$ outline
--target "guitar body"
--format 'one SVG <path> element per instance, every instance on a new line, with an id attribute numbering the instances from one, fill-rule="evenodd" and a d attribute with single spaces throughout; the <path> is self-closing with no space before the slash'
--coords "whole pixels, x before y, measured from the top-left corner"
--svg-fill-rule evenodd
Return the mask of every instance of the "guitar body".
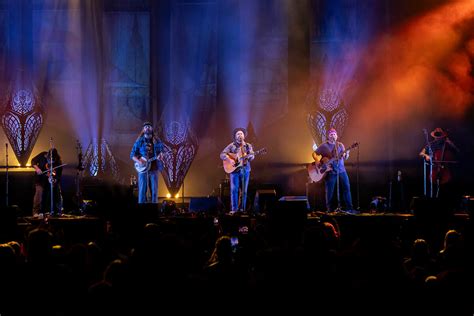
<path id="1" fill-rule="evenodd" d="M 239 163 L 240 157 L 241 159 L 240 155 L 230 153 L 228 154 L 231 159 L 223 161 L 223 167 L 226 173 L 230 174 L 230 173 L 234 172 L 237 168 L 241 166 L 242 164 Z"/>
<path id="2" fill-rule="evenodd" d="M 321 172 L 321 170 L 316 163 L 310 163 L 307 168 L 309 176 L 314 183 L 316 183 L 322 180 L 328 170 Z"/>
<path id="3" fill-rule="evenodd" d="M 139 164 L 141 163 L 135 162 L 134 165 L 135 168 L 138 173 L 142 173 L 147 172 L 150 168 L 151 164 L 147 162 L 148 163 Z"/>
<path id="4" fill-rule="evenodd" d="M 246 157 L 238 153 L 239 154 L 228 153 L 228 156 L 232 159 L 224 160 L 223 161 L 223 167 L 226 173 L 230 174 L 240 167 L 244 166 L 247 162 L 247 161 Z M 259 150 L 254 152 L 255 157 L 260 154 L 265 154 L 267 149 L 263 148 Z"/>
<path id="5" fill-rule="evenodd" d="M 328 171 L 332 170 L 330 166 L 328 164 L 329 160 L 327 158 L 323 158 L 320 163 L 316 163 L 316 162 L 309 164 L 307 168 L 308 169 L 308 173 L 311 179 L 314 183 L 316 183 L 322 180 Z"/>
<path id="6" fill-rule="evenodd" d="M 308 173 L 311 179 L 314 183 L 316 183 L 322 180 L 326 174 L 327 172 L 332 170 L 332 166 L 331 163 L 335 161 L 335 158 L 328 159 L 327 157 L 323 157 L 318 164 L 318 162 L 316 162 L 310 163 L 307 167 Z M 357 143 L 354 143 L 348 148 L 339 155 L 342 156 L 349 151 L 359 145 L 359 143 L 355 142 Z M 316 158 L 320 157 L 320 156 L 313 152 L 313 157 L 316 161 Z"/>
<path id="7" fill-rule="evenodd" d="M 443 163 L 445 161 L 456 161 L 455 153 L 445 144 L 443 147 L 433 151 L 433 166 L 432 179 L 434 182 L 439 181 L 440 184 L 445 184 L 451 181 L 452 177 L 452 173 L 449 164 Z"/>
<path id="8" fill-rule="evenodd" d="M 45 167 L 45 170 L 42 172 L 42 176 L 45 176 L 48 180 L 49 184 L 50 183 L 56 184 L 57 180 L 57 169 L 67 165 L 68 164 L 63 164 L 55 166 L 51 169 L 49 165 L 49 163 L 47 163 Z"/>
<path id="9" fill-rule="evenodd" d="M 139 173 L 149 172 L 147 171 L 149 171 L 151 167 L 151 163 L 155 160 L 159 158 L 158 157 L 154 157 L 154 158 L 149 159 L 145 162 L 141 163 L 135 162 L 134 165 L 135 170 Z"/>

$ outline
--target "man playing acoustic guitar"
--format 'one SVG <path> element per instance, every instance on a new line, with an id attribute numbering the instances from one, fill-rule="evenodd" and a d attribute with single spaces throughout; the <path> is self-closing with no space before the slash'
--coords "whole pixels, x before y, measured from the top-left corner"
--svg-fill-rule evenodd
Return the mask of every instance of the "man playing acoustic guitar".
<path id="1" fill-rule="evenodd" d="M 164 148 L 163 143 L 154 136 L 152 123 L 148 122 L 144 122 L 142 130 L 131 151 L 130 157 L 135 163 L 135 168 L 138 174 L 138 203 L 140 204 L 149 202 L 150 203 L 158 203 L 158 173 L 163 169 L 163 165 L 159 158 Z M 150 189 L 151 196 L 151 200 L 147 200 L 147 193 Z"/>
<path id="2" fill-rule="evenodd" d="M 252 145 L 245 142 L 245 138 L 248 132 L 243 128 L 236 128 L 233 132 L 233 142 L 224 148 L 219 157 L 224 161 L 231 161 L 235 166 L 239 166 L 230 174 L 231 210 L 230 215 L 234 214 L 237 212 L 246 210 L 247 191 L 250 175 L 251 168 L 250 163 L 255 157 Z M 239 191 L 241 191 L 241 197 L 242 197 L 239 210 Z"/>
<path id="3" fill-rule="evenodd" d="M 327 206 L 327 212 L 335 211 L 332 204 L 335 189 L 337 189 L 337 184 L 340 183 L 340 187 L 342 190 L 342 200 L 345 206 L 346 212 L 351 213 L 357 213 L 353 209 L 349 179 L 344 164 L 344 160 L 348 158 L 348 151 L 345 150 L 345 146 L 340 142 L 337 142 L 338 137 L 337 132 L 334 128 L 330 128 L 327 133 L 327 141 L 322 144 L 314 150 L 316 154 L 322 156 L 321 160 L 319 163 L 322 168 L 328 168 L 321 171 L 326 173 L 325 174 L 326 208 Z M 338 208 L 340 205 L 340 201 L 338 201 Z"/>

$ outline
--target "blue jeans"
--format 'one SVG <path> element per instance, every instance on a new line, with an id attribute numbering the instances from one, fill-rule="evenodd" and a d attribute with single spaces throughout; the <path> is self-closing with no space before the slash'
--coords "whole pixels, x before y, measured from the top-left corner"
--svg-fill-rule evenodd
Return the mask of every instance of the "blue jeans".
<path id="1" fill-rule="evenodd" d="M 241 190 L 242 202 L 240 206 L 240 210 L 245 211 L 246 209 L 247 191 L 250 175 L 250 169 L 240 168 L 241 169 L 230 174 L 230 180 L 231 202 L 231 211 L 239 211 L 239 190 Z M 243 189 L 242 187 L 243 184 Z"/>
<path id="2" fill-rule="evenodd" d="M 151 170 L 151 171 L 140 173 L 138 175 L 138 203 L 158 203 L 158 170 Z M 146 197 L 149 190 L 151 195 L 151 201 Z"/>
<path id="3" fill-rule="evenodd" d="M 346 209 L 351 210 L 353 209 L 349 179 L 346 171 L 339 174 L 340 194 L 341 201 L 345 205 Z M 332 210 L 331 206 L 337 183 L 337 174 L 327 173 L 325 180 L 326 202 L 327 212 Z"/>

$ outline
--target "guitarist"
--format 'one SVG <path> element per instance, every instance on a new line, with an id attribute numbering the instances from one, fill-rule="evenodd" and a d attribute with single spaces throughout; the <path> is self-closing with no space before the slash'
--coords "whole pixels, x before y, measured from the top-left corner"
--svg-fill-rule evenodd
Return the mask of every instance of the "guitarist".
<path id="1" fill-rule="evenodd" d="M 56 215 L 58 216 L 62 215 L 62 206 L 63 202 L 60 183 L 63 169 L 61 158 L 56 148 L 53 148 L 48 151 L 43 151 L 31 159 L 31 165 L 35 171 L 35 193 L 33 201 L 33 209 L 32 214 L 34 218 L 40 218 L 44 216 L 44 213 L 47 213 L 51 211 L 50 201 L 51 195 L 51 183 L 52 181 L 53 193 L 53 199 L 54 207 L 52 216 Z M 49 173 L 51 161 L 54 169 L 52 174 Z"/>
<path id="2" fill-rule="evenodd" d="M 230 214 L 232 215 L 238 212 L 242 212 L 246 210 L 247 191 L 250 175 L 251 168 L 250 163 L 255 157 L 252 145 L 244 141 L 247 134 L 246 129 L 240 127 L 233 130 L 233 142 L 224 148 L 219 157 L 224 161 L 228 160 L 233 161 L 236 165 L 240 165 L 237 169 L 230 174 L 231 211 Z M 239 207 L 239 192 L 240 190 L 242 199 Z"/>
<path id="3" fill-rule="evenodd" d="M 341 142 L 337 142 L 338 136 L 337 132 L 334 128 L 330 128 L 327 133 L 327 141 L 325 142 L 315 149 L 315 145 L 313 148 L 316 154 L 322 156 L 319 166 L 323 167 L 325 162 L 326 162 L 333 158 L 340 158 L 325 167 L 329 169 L 324 179 L 325 183 L 326 201 L 327 212 L 335 211 L 333 210 L 332 203 L 337 184 L 339 181 L 341 192 L 340 196 L 346 208 L 346 212 L 355 213 L 353 209 L 349 179 L 344 164 L 344 160 L 348 159 L 349 152 L 343 155 L 341 154 L 345 151 L 345 147 Z"/>
<path id="4" fill-rule="evenodd" d="M 150 164 L 148 169 L 144 172 L 138 173 L 138 204 L 147 203 L 158 203 L 158 175 L 159 171 L 163 170 L 163 164 L 159 159 L 155 159 L 163 152 L 164 147 L 162 142 L 154 136 L 152 122 L 144 122 L 142 131 L 135 142 L 131 151 L 130 158 L 137 163 L 144 166 Z M 147 194 L 149 190 L 151 195 L 151 200 L 147 200 Z"/>

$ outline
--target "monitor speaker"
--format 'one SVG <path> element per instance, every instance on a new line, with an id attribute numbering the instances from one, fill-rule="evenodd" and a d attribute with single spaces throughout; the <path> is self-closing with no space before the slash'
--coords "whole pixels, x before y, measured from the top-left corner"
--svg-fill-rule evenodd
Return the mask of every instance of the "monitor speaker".
<path id="1" fill-rule="evenodd" d="M 267 189 L 265 190 L 257 190 L 255 195 L 254 204 L 254 212 L 258 214 L 265 213 L 267 213 L 270 209 L 275 208 L 277 201 L 276 191 L 273 189 Z"/>
<path id="2" fill-rule="evenodd" d="M 189 212 L 201 212 L 208 213 L 212 215 L 217 214 L 220 210 L 220 204 L 218 197 L 193 197 L 190 199 L 189 208 Z"/>
<path id="3" fill-rule="evenodd" d="M 272 210 L 271 214 L 274 219 L 286 221 L 291 222 L 296 222 L 300 223 L 305 221 L 307 218 L 307 214 L 309 209 L 309 205 L 308 200 L 305 196 L 282 196 L 278 201 L 276 208 Z"/>

